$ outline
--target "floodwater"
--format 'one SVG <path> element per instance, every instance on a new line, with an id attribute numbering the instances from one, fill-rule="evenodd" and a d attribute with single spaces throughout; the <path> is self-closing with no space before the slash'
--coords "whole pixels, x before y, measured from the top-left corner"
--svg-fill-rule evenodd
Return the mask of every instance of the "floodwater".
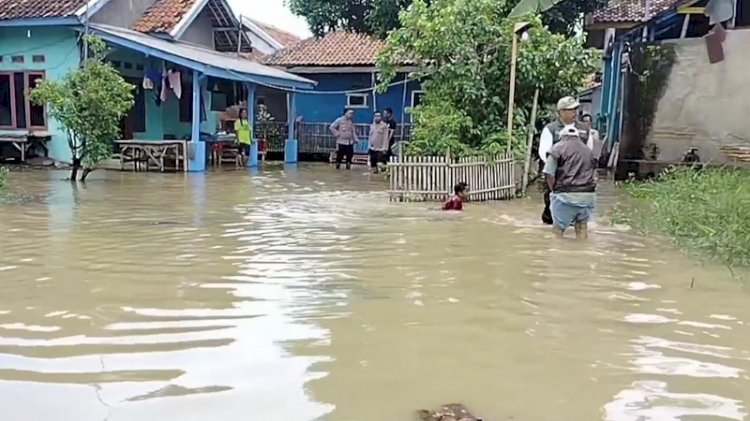
<path id="1" fill-rule="evenodd" d="M 742 280 L 747 274 L 700 262 L 675 251 L 664 240 L 643 238 L 602 224 L 594 225 L 589 242 L 556 241 L 538 222 L 538 200 L 469 205 L 461 215 L 428 210 L 429 204 L 389 204 L 381 181 L 358 170 L 338 173 L 322 164 L 285 170 L 277 165 L 258 173 L 231 171 L 201 175 L 96 172 L 87 186 L 74 189 L 56 171 L 12 173 L 11 184 L 35 198 L 27 204 L 0 204 L 0 403 L 3 421 L 155 421 L 170 420 L 357 421 L 412 420 L 415 410 L 460 401 L 487 420 L 744 420 L 750 404 L 750 295 Z M 603 208 L 612 202 L 611 188 L 603 188 Z"/>

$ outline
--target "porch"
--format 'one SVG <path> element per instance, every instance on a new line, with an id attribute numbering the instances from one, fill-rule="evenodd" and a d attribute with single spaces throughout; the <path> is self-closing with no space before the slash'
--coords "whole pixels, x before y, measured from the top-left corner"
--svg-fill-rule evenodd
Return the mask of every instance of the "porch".
<path id="1" fill-rule="evenodd" d="M 298 142 L 294 125 L 296 93 L 314 87 L 313 81 L 256 63 L 236 56 L 181 42 L 173 42 L 125 29 L 101 25 L 91 25 L 90 31 L 114 47 L 107 60 L 135 87 L 133 108 L 121 123 L 123 139 L 115 140 L 122 164 L 133 162 L 134 169 L 140 164 L 144 169 L 198 171 L 204 171 L 211 155 L 210 144 L 234 141 L 233 124 L 242 108 L 246 108 L 255 128 L 255 137 L 263 125 L 255 123 L 257 94 L 260 89 L 272 89 L 286 96 L 289 108 L 285 120 L 274 125 L 285 128 L 280 132 L 285 161 L 292 163 L 298 160 Z M 249 165 L 258 165 L 258 142 L 254 142 Z"/>

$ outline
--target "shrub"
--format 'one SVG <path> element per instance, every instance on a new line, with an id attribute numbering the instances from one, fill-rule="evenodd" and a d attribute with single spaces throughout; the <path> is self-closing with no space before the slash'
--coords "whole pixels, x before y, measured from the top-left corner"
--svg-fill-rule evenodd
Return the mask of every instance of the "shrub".
<path id="1" fill-rule="evenodd" d="M 673 239 L 678 246 L 686 250 L 731 266 L 750 265 L 750 172 L 730 168 L 697 170 L 690 168 L 681 168 L 670 173 L 655 181 L 630 183 L 624 188 L 634 201 L 615 210 L 613 217 L 616 222 L 624 222 L 643 232 L 656 231 L 665 233 Z"/>

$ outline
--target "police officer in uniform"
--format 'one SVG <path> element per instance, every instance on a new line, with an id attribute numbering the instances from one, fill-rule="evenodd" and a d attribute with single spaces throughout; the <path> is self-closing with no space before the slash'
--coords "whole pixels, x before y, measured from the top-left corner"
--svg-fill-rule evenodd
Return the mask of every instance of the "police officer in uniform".
<path id="1" fill-rule="evenodd" d="M 579 137 L 592 151 L 594 147 L 594 140 L 591 132 L 587 125 L 577 119 L 579 103 L 574 97 L 565 97 L 558 100 L 557 107 L 558 119 L 546 125 L 542 131 L 538 151 L 539 156 L 542 162 L 546 163 L 548 155 L 553 145 L 560 141 L 560 135 L 562 130 L 566 125 L 573 124 L 578 131 Z M 542 222 L 549 225 L 553 224 L 550 208 L 550 191 L 546 182 L 544 185 L 544 199 L 545 205 L 542 215 Z"/>

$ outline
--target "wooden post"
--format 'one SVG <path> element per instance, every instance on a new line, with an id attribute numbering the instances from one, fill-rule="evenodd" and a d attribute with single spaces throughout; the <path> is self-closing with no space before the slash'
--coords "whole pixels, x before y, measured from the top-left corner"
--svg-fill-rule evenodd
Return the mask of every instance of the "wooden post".
<path id="1" fill-rule="evenodd" d="M 681 30 L 680 39 L 685 38 L 689 27 L 689 24 L 691 15 L 689 14 L 685 14 L 682 27 Z"/>
<path id="2" fill-rule="evenodd" d="M 518 50 L 518 37 L 515 30 L 512 35 L 512 50 L 511 54 L 509 92 L 508 106 L 507 127 L 508 144 L 507 145 L 507 153 L 511 152 L 512 137 L 513 131 L 513 113 L 515 89 L 516 69 L 516 65 Z"/>
<path id="3" fill-rule="evenodd" d="M 537 111 L 539 91 L 538 86 L 534 93 L 531 116 L 529 123 L 526 156 L 524 165 L 524 169 L 522 185 L 522 195 L 525 196 L 527 191 L 530 166 L 532 155 L 532 147 L 535 131 L 535 123 Z"/>
<path id="4" fill-rule="evenodd" d="M 200 172 L 205 170 L 206 161 L 205 152 L 205 145 L 200 138 L 201 112 L 201 95 L 203 75 L 197 69 L 192 76 L 192 113 L 191 136 L 191 141 L 189 142 L 188 149 L 192 149 L 193 153 L 185 152 L 193 156 L 189 161 L 189 171 L 193 171 Z"/>

